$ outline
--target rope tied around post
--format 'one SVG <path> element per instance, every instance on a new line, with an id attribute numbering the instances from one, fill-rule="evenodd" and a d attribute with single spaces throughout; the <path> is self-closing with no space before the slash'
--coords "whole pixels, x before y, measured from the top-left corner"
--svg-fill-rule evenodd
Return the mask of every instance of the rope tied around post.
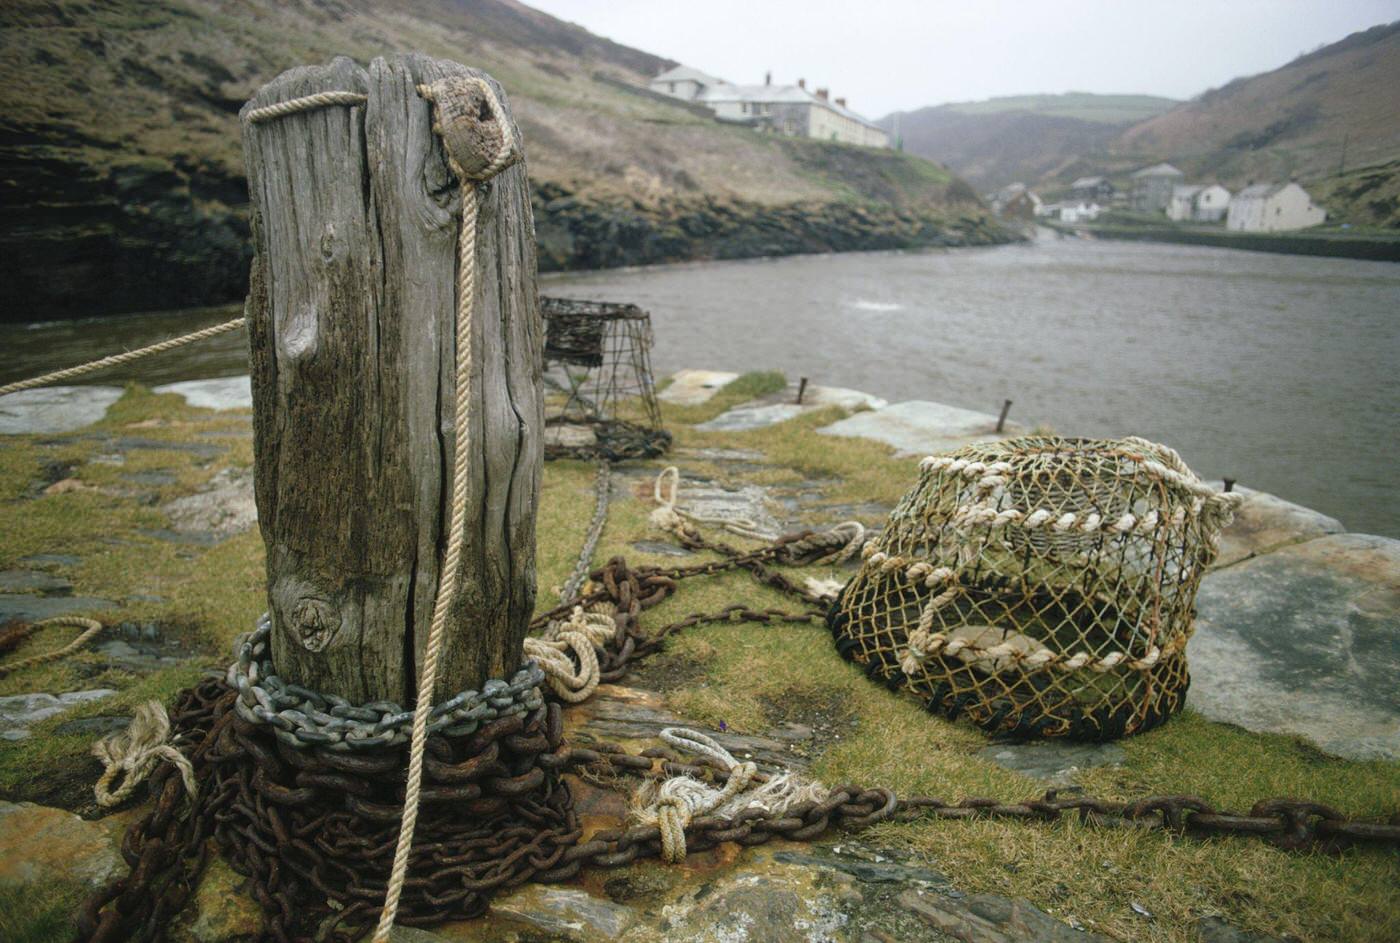
<path id="1" fill-rule="evenodd" d="M 470 460 L 470 379 L 473 365 L 472 320 L 476 287 L 476 233 L 482 185 L 521 158 L 521 152 L 500 100 L 489 83 L 478 76 L 453 75 L 416 88 L 434 110 L 433 129 L 443 143 L 447 161 L 461 188 L 461 215 L 458 240 L 458 278 L 455 317 L 454 436 L 448 536 L 423 662 L 414 712 L 403 814 L 382 915 L 373 937 L 374 943 L 385 943 L 391 934 L 405 882 L 419 807 L 428 724 L 433 707 L 438 662 L 449 612 L 456 598 L 466 524 L 467 479 Z M 494 142 L 488 140 L 489 128 L 494 128 Z"/>

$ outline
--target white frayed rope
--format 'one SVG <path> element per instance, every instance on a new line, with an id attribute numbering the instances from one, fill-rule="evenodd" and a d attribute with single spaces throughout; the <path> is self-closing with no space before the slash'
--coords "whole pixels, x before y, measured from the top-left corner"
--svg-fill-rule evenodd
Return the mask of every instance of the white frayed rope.
<path id="1" fill-rule="evenodd" d="M 798 804 L 825 801 L 830 792 L 821 782 L 804 780 L 787 770 L 760 782 L 756 765 L 751 761 L 740 762 L 712 738 L 702 733 L 684 728 L 665 728 L 659 736 L 669 745 L 685 754 L 711 757 L 730 774 L 722 790 L 689 776 L 677 776 L 660 783 L 647 780 L 633 797 L 632 820 L 641 825 L 658 827 L 661 835 L 663 861 L 678 863 L 686 857 L 685 829 L 695 817 L 711 814 L 730 819 L 751 808 L 769 814 L 779 814 Z"/>
<path id="2" fill-rule="evenodd" d="M 103 763 L 104 771 L 94 787 L 96 801 L 104 808 L 114 806 L 125 800 L 150 774 L 160 761 L 170 762 L 178 769 L 189 797 L 193 800 L 197 791 L 192 764 L 169 740 L 171 726 L 168 714 L 161 703 L 153 700 L 137 706 L 128 728 L 95 742 L 91 752 Z M 122 782 L 114 789 L 111 784 L 120 776 Z"/>

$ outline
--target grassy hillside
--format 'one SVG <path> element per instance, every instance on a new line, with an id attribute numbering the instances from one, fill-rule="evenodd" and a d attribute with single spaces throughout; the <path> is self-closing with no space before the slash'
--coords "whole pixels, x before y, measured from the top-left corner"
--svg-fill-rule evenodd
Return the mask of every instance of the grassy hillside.
<path id="1" fill-rule="evenodd" d="M 985 191 L 1016 181 L 1035 181 L 1060 173 L 1067 166 L 1086 157 L 1107 157 L 1109 143 L 1129 124 L 1165 112 L 1177 103 L 1169 99 L 1143 95 L 1100 95 L 1076 92 L 1059 95 L 1030 95 L 942 105 L 898 114 L 899 132 L 908 151 L 944 163 Z M 881 120 L 883 127 L 894 128 L 896 115 Z"/>
<path id="2" fill-rule="evenodd" d="M 510 0 L 305 0 L 301 2 L 190 0 L 8 0 L 0 11 L 0 276 L 0 316 L 19 321 L 105 310 L 168 307 L 225 300 L 240 295 L 246 275 L 246 202 L 236 111 L 256 88 L 287 68 L 345 54 L 362 62 L 387 53 L 416 50 L 485 68 L 504 84 L 525 137 L 539 213 L 544 267 L 663 261 L 726 252 L 724 240 L 696 238 L 688 229 L 731 233 L 739 247 L 802 251 L 998 238 L 978 222 L 982 209 L 940 169 L 909 155 L 855 151 L 867 159 L 853 160 L 818 142 L 782 140 L 715 123 L 691 110 L 629 90 L 672 62 L 598 37 Z M 799 233 L 757 239 L 769 210 L 812 223 Z"/>
<path id="3" fill-rule="evenodd" d="M 1307 182 L 1314 199 L 1327 208 L 1333 223 L 1342 222 L 1361 227 L 1400 230 L 1400 159 L 1381 164 L 1365 167 Z"/>
<path id="4" fill-rule="evenodd" d="M 977 102 L 950 103 L 941 107 L 960 114 L 973 115 L 988 115 L 1012 112 L 1073 119 L 1097 123 L 1119 125 L 1140 122 L 1164 113 L 1179 103 L 1175 100 L 1152 95 L 1108 95 L 1080 92 L 999 97 Z"/>
<path id="5" fill-rule="evenodd" d="M 1128 130 L 1113 146 L 1123 158 L 1168 159 L 1190 173 L 1240 185 L 1250 180 L 1315 179 L 1336 173 L 1344 158 L 1349 167 L 1380 164 L 1400 156 L 1400 36 L 1399 22 L 1357 33 L 1270 72 L 1234 81 Z"/>

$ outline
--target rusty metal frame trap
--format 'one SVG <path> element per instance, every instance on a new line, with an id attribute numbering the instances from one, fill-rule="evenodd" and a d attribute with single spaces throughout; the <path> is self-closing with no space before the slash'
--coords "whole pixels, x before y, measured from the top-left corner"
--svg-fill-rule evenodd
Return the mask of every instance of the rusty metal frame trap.
<path id="1" fill-rule="evenodd" d="M 666 453 L 672 436 L 663 428 L 650 361 L 653 338 L 650 315 L 636 305 L 542 296 L 541 301 L 545 326 L 544 381 L 546 388 L 546 458 L 606 459 L 649 458 Z"/>

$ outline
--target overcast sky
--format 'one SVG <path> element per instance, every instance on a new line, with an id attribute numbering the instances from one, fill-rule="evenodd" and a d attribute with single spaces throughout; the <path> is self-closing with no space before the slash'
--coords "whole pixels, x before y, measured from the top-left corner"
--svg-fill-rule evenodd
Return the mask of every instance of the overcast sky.
<path id="1" fill-rule="evenodd" d="M 759 83 L 770 68 L 776 82 L 791 83 L 800 77 L 848 98 L 852 107 L 872 117 L 928 105 L 1016 94 L 1079 91 L 1152 94 L 1185 99 L 1237 77 L 1277 68 L 1299 54 L 1371 26 L 1400 19 L 1400 0 L 523 0 L 533 6 L 619 42 L 692 65 L 736 83 Z"/>

